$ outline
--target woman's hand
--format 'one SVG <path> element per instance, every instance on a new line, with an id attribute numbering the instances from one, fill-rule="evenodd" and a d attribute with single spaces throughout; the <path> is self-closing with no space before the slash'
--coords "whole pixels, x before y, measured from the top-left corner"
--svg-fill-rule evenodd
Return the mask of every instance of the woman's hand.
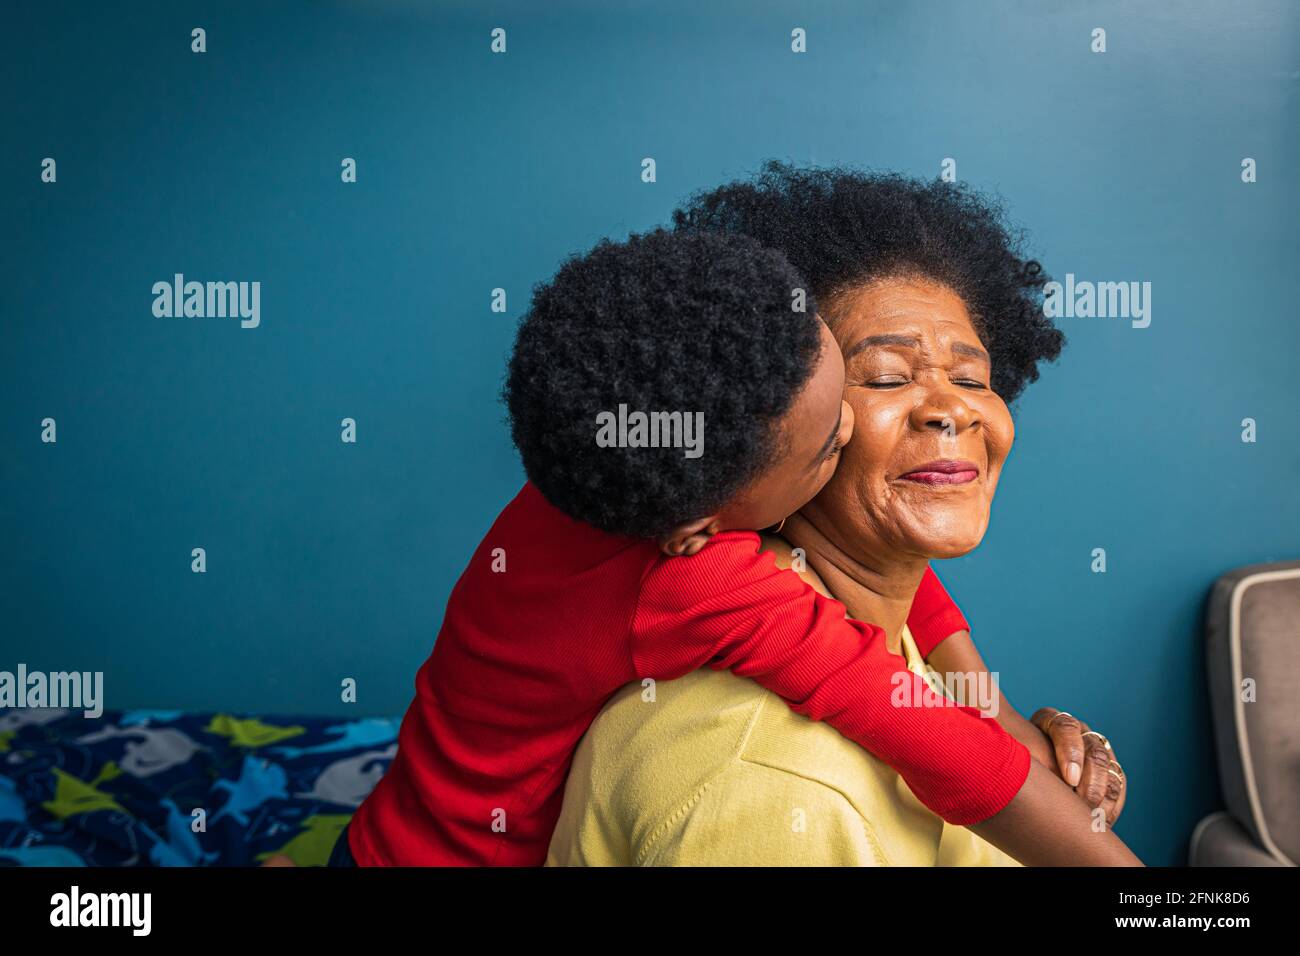
<path id="1" fill-rule="evenodd" d="M 1126 777 L 1107 739 L 1074 716 L 1050 707 L 1044 707 L 1035 712 L 1030 721 L 1051 740 L 1059 774 L 1068 785 L 1072 786 L 1091 808 L 1103 807 L 1108 826 L 1113 826 L 1123 809 L 1126 797 Z"/>

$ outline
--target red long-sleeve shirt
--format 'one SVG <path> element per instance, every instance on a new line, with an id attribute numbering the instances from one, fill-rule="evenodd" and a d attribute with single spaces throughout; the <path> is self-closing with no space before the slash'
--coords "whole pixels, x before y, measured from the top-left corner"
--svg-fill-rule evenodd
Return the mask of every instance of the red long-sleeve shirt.
<path id="1" fill-rule="evenodd" d="M 830 724 L 895 768 L 922 802 L 950 823 L 971 824 L 999 812 L 1021 788 L 1029 768 L 1029 751 L 996 723 L 968 707 L 891 705 L 898 679 L 912 682 L 911 701 L 941 701 L 886 645 L 884 631 L 873 625 L 846 619 L 844 605 L 820 595 L 792 572 L 778 570 L 754 532 L 721 532 L 695 557 L 664 557 L 652 542 L 610 535 L 561 514 L 529 483 L 498 517 L 454 589 L 433 652 L 417 674 L 415 699 L 403 719 L 397 756 L 348 829 L 350 848 L 360 865 L 541 865 L 560 809 L 567 772 L 579 741 L 607 699 L 630 680 L 675 678 L 707 664 L 750 678 L 783 697 L 795 711 Z M 927 571 L 907 621 L 923 655 L 949 634 L 969 627 L 932 572 Z"/>

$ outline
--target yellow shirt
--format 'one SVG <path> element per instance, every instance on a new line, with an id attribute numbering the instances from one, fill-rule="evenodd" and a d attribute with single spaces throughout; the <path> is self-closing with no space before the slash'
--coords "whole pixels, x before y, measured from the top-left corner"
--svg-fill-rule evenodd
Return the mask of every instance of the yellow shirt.
<path id="1" fill-rule="evenodd" d="M 749 680 L 706 668 L 654 687 L 653 692 L 637 683 L 624 687 L 605 706 L 582 741 L 569 774 L 562 812 L 549 849 L 547 865 L 726 866 L 1015 866 L 1020 864 L 965 828 L 950 826 L 919 803 L 896 772 L 827 725 L 792 712 L 782 699 Z M 931 679 L 910 633 L 903 628 L 903 653 L 911 670 Z"/>

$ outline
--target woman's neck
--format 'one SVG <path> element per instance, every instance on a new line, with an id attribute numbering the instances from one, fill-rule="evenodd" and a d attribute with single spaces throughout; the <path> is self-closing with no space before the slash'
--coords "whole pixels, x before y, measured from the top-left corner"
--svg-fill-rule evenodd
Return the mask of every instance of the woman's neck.
<path id="1" fill-rule="evenodd" d="M 832 596 L 845 605 L 851 618 L 876 624 L 886 632 L 888 649 L 894 654 L 901 653 L 901 633 L 927 565 L 923 557 L 915 556 L 863 555 L 848 543 L 834 540 L 800 512 L 789 517 L 781 532 L 793 546 L 803 549 L 809 567 L 817 573 Z"/>

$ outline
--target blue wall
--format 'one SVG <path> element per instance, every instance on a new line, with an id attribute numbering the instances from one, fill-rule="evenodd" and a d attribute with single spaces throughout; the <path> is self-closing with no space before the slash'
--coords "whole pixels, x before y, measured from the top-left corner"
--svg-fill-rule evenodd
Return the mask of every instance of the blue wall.
<path id="1" fill-rule="evenodd" d="M 939 568 L 974 621 L 983 653 L 1022 713 L 1048 703 L 1077 713 L 1111 736 L 1133 782 L 1120 832 L 1150 863 L 1180 863 L 1193 822 L 1218 804 L 1199 626 L 1201 599 L 1216 575 L 1239 564 L 1300 557 L 1296 171 L 1300 105 L 1300 12 L 1288 1 L 1179 4 L 1178 14 L 1119 2 L 1059 3 L 410 3 L 358 2 L 41 4 L 8 11 L 0 46 L 5 148 L 0 155 L 3 269 L 0 352 L 0 668 L 104 670 L 108 706 L 338 713 L 341 677 L 359 680 L 358 712 L 400 713 L 464 561 L 521 478 L 496 397 L 513 328 L 531 289 L 570 251 L 661 222 L 684 195 L 753 169 L 765 157 L 892 168 L 931 178 L 953 156 L 961 179 L 1001 194 L 1053 274 L 1154 283 L 1150 328 L 1111 319 L 1063 319 L 1070 346 L 1025 395 L 991 530 L 979 552 Z M 242 330 L 234 320 L 154 318 L 151 285 L 178 272 L 199 280 L 261 280 L 261 327 Z M 507 28 L 508 54 L 489 53 L 489 31 Z M 342 157 L 358 159 L 359 183 L 340 183 Z M 339 441 L 341 418 L 358 420 L 358 444 Z M 790 53 L 790 30 L 808 30 L 808 54 Z M 1094 26 L 1108 29 L 1108 53 L 1089 52 Z M 208 573 L 190 573 L 191 548 L 207 549 Z M 193 26 L 207 29 L 208 53 L 189 52 Z M 1241 183 L 1241 158 L 1258 160 L 1259 182 Z M 40 443 L 40 421 L 57 419 L 57 445 Z M 1107 549 L 1108 573 L 1090 573 L 1092 548 Z M 58 160 L 56 185 L 38 180 L 45 156 Z M 508 313 L 488 309 L 496 286 L 508 289 Z M 1258 420 L 1258 442 L 1240 441 L 1242 418 Z M 657 159 L 658 182 L 640 182 L 644 156 Z"/>

